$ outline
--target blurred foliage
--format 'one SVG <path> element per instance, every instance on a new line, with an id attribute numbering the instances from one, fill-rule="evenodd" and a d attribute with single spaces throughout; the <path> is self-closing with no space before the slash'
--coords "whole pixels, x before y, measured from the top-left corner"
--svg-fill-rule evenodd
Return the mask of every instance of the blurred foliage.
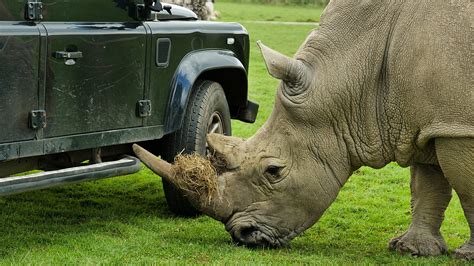
<path id="1" fill-rule="evenodd" d="M 300 5 L 321 6 L 326 6 L 329 2 L 331 0 L 218 0 L 216 1 L 222 2 L 243 3 L 249 3 L 268 4 L 289 5 Z"/>

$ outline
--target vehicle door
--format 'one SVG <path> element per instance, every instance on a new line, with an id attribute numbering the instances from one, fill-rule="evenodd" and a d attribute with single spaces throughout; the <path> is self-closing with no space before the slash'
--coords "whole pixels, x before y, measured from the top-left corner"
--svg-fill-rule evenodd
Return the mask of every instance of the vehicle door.
<path id="1" fill-rule="evenodd" d="M 100 23 L 78 22 L 72 23 L 42 22 L 48 34 L 48 47 L 46 76 L 45 108 L 47 112 L 47 126 L 44 130 L 45 138 L 126 128 L 142 126 L 142 119 L 137 113 L 137 102 L 143 98 L 145 83 L 146 31 L 143 25 L 139 22 L 115 23 Z"/>
<path id="2" fill-rule="evenodd" d="M 38 108 L 39 64 L 40 56 L 40 35 L 37 24 L 17 21 L 0 21 L 0 143 L 34 139 L 36 131 L 29 126 L 29 120 L 30 112 Z"/>

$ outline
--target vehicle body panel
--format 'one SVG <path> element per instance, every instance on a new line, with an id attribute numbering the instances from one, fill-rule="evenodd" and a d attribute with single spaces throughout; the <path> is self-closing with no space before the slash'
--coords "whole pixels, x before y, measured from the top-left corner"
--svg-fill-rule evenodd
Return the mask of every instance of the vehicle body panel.
<path id="1" fill-rule="evenodd" d="M 81 22 L 85 21 L 104 22 L 110 22 L 115 21 L 126 22 L 134 20 L 134 14 L 133 5 L 144 2 L 141 0 L 58 0 L 42 0 L 43 8 L 43 21 L 68 21 Z M 25 0 L 0 0 L 0 20 L 17 21 L 24 21 Z"/>
<path id="2" fill-rule="evenodd" d="M 144 5 L 144 0 L 41 0 L 42 5 L 42 17 L 41 21 L 46 21 L 50 22 L 54 21 L 61 22 L 67 21 L 72 22 L 130 22 L 144 19 L 139 19 L 139 7 Z M 25 21 L 25 4 L 27 0 L 0 0 L 0 21 Z M 171 14 L 164 10 L 158 12 L 152 11 L 145 20 L 185 20 L 189 19 L 196 20 L 197 16 L 191 11 L 183 7 L 171 4 L 165 4 L 169 9 Z M 29 0 L 33 2 L 38 0 Z"/>
<path id="3" fill-rule="evenodd" d="M 119 144 L 139 142 L 156 139 L 163 137 L 163 126 L 155 126 L 153 127 L 141 127 L 123 130 L 113 130 L 68 136 L 17 142 L 5 143 L 0 144 L 0 161 L 36 156 L 60 153 L 64 152 L 80 150 L 117 145 Z"/>
<path id="4" fill-rule="evenodd" d="M 36 25 L 28 23 L 6 22 L 0 22 L 0 97 L 1 101 L 0 108 L 0 120 L 4 121 L 0 130 L 0 143 L 33 139 L 36 133 L 28 128 L 29 112 L 38 108 L 38 72 L 40 49 L 40 33 Z M 15 67 L 11 66 L 14 61 Z"/>
<path id="5" fill-rule="evenodd" d="M 46 96 L 46 108 L 48 116 L 48 124 L 44 132 L 44 137 L 52 137 L 141 126 L 143 120 L 136 115 L 137 102 L 143 98 L 146 50 L 146 32 L 144 27 L 138 22 L 130 23 L 43 23 L 48 33 L 47 77 Z M 82 58 L 74 59 L 55 58 L 54 54 L 59 51 L 70 52 L 82 52 Z"/>
<path id="6" fill-rule="evenodd" d="M 148 96 L 152 101 L 152 110 L 162 116 L 153 116 L 148 118 L 147 125 L 166 124 L 165 130 L 167 134 L 180 126 L 191 87 L 199 76 L 209 70 L 226 68 L 237 69 L 243 73 L 243 85 L 239 90 L 247 100 L 247 89 L 246 70 L 248 66 L 248 56 L 244 55 L 248 48 L 248 33 L 242 26 L 236 23 L 221 23 L 197 21 L 169 21 L 165 22 L 145 22 L 152 33 L 151 41 L 152 53 L 149 58 L 157 58 L 157 52 L 156 45 L 160 39 L 171 39 L 169 67 L 159 67 L 152 61 L 150 68 L 150 90 Z M 231 45 L 227 44 L 227 38 L 233 38 L 235 42 Z M 169 115 L 173 116 L 173 121 L 176 117 L 175 125 L 171 125 Z M 168 122 L 164 121 L 166 116 Z M 177 100 L 182 97 L 186 98 Z"/>
<path id="7" fill-rule="evenodd" d="M 248 36 L 246 30 L 237 23 L 170 21 L 169 22 L 91 23 L 61 23 L 43 22 L 36 24 L 24 23 L 30 32 L 46 31 L 43 35 L 45 50 L 36 62 L 41 67 L 35 66 L 35 73 L 40 85 L 30 89 L 28 95 L 35 97 L 36 103 L 24 103 L 25 110 L 19 122 L 28 136 L 22 139 L 10 139 L 0 144 L 0 161 L 143 141 L 157 139 L 180 128 L 191 87 L 196 79 L 210 70 L 225 69 L 239 69 L 242 86 L 238 88 L 238 92 L 235 96 L 228 89 L 229 99 L 247 99 L 247 88 L 246 71 L 248 64 L 248 57 L 245 53 L 248 48 Z M 157 40 L 167 38 L 171 40 L 170 61 L 167 67 L 159 67 L 155 64 Z M 38 108 L 47 110 L 47 126 L 43 129 L 34 130 L 27 127 L 27 116 L 30 111 Z M 83 52 L 83 58 L 76 59 L 76 65 L 66 65 L 65 60 L 52 57 L 55 51 L 67 51 L 68 47 Z M 141 118 L 136 115 L 136 102 L 141 99 L 151 99 L 152 114 L 148 117 Z M 19 23 L 0 22 L 0 32 L 7 34 L 8 25 Z M 227 38 L 234 38 L 235 44 L 227 45 Z M 12 71 L 11 63 L 4 63 L 6 67 Z M 41 77 L 42 72 L 46 73 L 44 82 Z M 11 97 L 10 91 L 4 90 L 5 94 Z M 106 56 L 98 58 L 104 51 Z M 38 55 L 40 50 L 32 50 Z M 245 101 L 237 101 L 243 106 Z M 39 32 L 36 37 L 39 45 Z M 107 101 L 113 98 L 113 102 Z"/>
<path id="8" fill-rule="evenodd" d="M 172 11 L 182 10 L 168 16 L 162 12 L 151 12 L 152 16 L 163 21 L 135 21 L 130 8 L 143 0 L 43 0 L 43 20 L 26 21 L 23 14 L 27 0 L 0 0 L 0 98 L 0 167 L 12 166 L 12 159 L 18 162 L 29 161 L 28 165 L 40 165 L 37 159 L 52 155 L 61 155 L 76 151 L 87 154 L 106 147 L 108 151 L 122 145 L 118 150 L 122 154 L 135 142 L 154 141 L 181 128 L 187 104 L 194 83 L 198 78 L 214 81 L 222 84 L 233 118 L 239 119 L 239 111 L 247 107 L 247 77 L 249 44 L 247 31 L 240 24 L 199 21 L 194 21 L 195 15 L 190 11 L 173 7 Z M 31 112 L 44 111 L 46 124 L 42 127 L 32 127 L 30 120 Z M 137 103 L 144 100 L 150 103 L 151 111 L 146 115 L 141 115 Z M 57 52 L 66 57 L 81 54 L 76 58 L 59 58 Z M 13 174 L 15 169 L 6 169 L 4 173 Z M 158 63 L 165 54 L 166 63 Z M 25 165 L 20 169 L 27 170 L 29 166 Z M 169 45 L 161 47 L 160 42 Z"/>

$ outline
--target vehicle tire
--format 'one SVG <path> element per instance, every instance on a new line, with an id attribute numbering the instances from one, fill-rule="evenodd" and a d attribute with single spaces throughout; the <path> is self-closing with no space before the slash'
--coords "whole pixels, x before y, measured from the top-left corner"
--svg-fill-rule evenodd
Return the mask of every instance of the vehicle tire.
<path id="1" fill-rule="evenodd" d="M 201 155 L 205 156 L 206 152 L 206 135 L 209 133 L 218 133 L 227 135 L 231 135 L 231 125 L 230 112 L 224 91 L 220 84 L 212 81 L 204 80 L 198 80 L 194 85 L 188 104 L 182 127 L 167 138 L 169 148 L 164 157 L 169 161 L 173 161 L 175 156 L 180 153 L 191 153 L 195 152 Z M 168 205 L 171 211 L 177 215 L 190 217 L 199 215 L 199 211 L 194 208 L 185 197 L 184 197 L 175 189 L 173 185 L 163 180 L 163 188 Z"/>

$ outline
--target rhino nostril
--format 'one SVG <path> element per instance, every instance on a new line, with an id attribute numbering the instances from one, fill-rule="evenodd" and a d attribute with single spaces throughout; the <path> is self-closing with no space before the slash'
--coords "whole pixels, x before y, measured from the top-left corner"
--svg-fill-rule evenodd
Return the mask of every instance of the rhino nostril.
<path id="1" fill-rule="evenodd" d="M 269 239 L 269 237 L 264 234 L 257 228 L 253 226 L 246 226 L 238 229 L 234 231 L 233 237 L 234 241 L 238 242 L 239 244 L 243 244 L 250 247 L 267 246 L 271 246 Z"/>
<path id="2" fill-rule="evenodd" d="M 255 232 L 256 231 L 255 227 L 251 226 L 243 226 L 236 228 L 232 233 L 233 240 L 241 244 L 248 244 L 252 239 L 252 235 L 255 235 L 254 231 Z"/>
<path id="3" fill-rule="evenodd" d="M 251 240 L 255 239 L 258 234 L 258 231 L 253 227 L 248 227 L 241 230 L 240 234 L 242 239 L 247 240 L 247 241 L 244 242 L 251 242 L 248 240 Z"/>

